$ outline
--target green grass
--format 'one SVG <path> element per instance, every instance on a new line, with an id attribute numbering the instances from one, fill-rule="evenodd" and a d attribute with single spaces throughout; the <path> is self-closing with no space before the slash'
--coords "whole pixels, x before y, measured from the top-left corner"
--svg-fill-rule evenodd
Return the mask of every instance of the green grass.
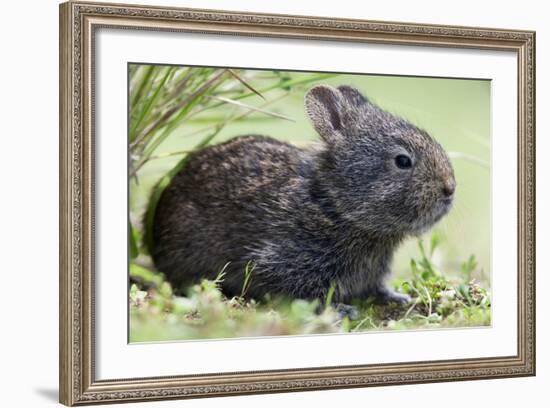
<path id="1" fill-rule="evenodd" d="M 253 266 L 247 264 L 241 297 L 226 298 L 220 289 L 224 276 L 223 270 L 215 281 L 204 280 L 199 284 L 192 286 L 185 297 L 173 295 L 171 286 L 161 275 L 142 266 L 133 266 L 130 273 L 133 280 L 140 283 L 132 284 L 130 292 L 130 341 L 135 342 L 288 335 L 293 335 L 415 329 L 429 329 L 491 325 L 490 293 L 477 280 L 469 278 L 477 267 L 474 257 L 470 257 L 459 271 L 440 271 L 432 260 L 440 244 L 438 236 L 434 234 L 427 249 L 422 241 L 418 242 L 418 258 L 410 261 L 410 279 L 394 279 L 392 286 L 398 291 L 409 294 L 413 301 L 406 305 L 391 304 L 387 305 L 377 304 L 374 299 L 358 299 L 352 303 L 359 309 L 359 318 L 351 321 L 346 317 L 342 319 L 328 300 L 320 312 L 318 302 L 282 298 L 246 299 L 245 294 Z"/>
<path id="2" fill-rule="evenodd" d="M 381 330 L 427 329 L 489 325 L 491 320 L 490 295 L 490 143 L 490 85 L 488 81 L 358 75 L 147 65 L 130 65 L 129 194 L 130 211 L 129 234 L 130 275 L 134 283 L 130 291 L 130 338 L 131 342 L 258 336 L 290 335 Z M 252 263 L 245 267 L 241 296 L 230 299 L 225 298 L 219 289 L 223 273 L 214 281 L 204 281 L 190 288 L 185 297 L 174 296 L 172 289 L 161 273 L 152 267 L 148 252 L 152 215 L 159 197 L 175 173 L 184 167 L 189 153 L 243 134 L 265 134 L 303 147 L 319 139 L 304 113 L 303 96 L 310 87 L 320 83 L 332 85 L 348 84 L 357 87 L 380 106 L 410 120 L 433 135 L 450 154 L 458 184 L 454 209 L 421 241 L 409 240 L 396 253 L 391 287 L 412 297 L 410 305 L 378 305 L 371 299 L 357 299 L 354 304 L 360 312 L 357 320 L 341 319 L 328 301 L 323 305 L 302 300 L 275 298 L 245 300 L 254 267 Z"/>

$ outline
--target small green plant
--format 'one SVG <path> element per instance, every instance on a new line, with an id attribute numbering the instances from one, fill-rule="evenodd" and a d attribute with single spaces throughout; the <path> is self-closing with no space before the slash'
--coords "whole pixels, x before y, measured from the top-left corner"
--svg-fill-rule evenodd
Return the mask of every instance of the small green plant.
<path id="1" fill-rule="evenodd" d="M 331 284 L 327 293 L 326 299 L 325 302 L 325 308 L 329 308 L 331 307 L 334 294 L 335 290 L 335 285 L 333 284 Z"/>
<path id="2" fill-rule="evenodd" d="M 244 298 L 250 286 L 252 275 L 252 273 L 256 265 L 253 261 L 248 261 L 245 267 L 244 275 L 243 284 L 241 292 L 241 298 Z"/>
<path id="3" fill-rule="evenodd" d="M 422 239 L 418 241 L 419 258 L 410 260 L 411 279 L 395 281 L 395 288 L 411 296 L 412 300 L 410 304 L 402 306 L 393 305 L 387 306 L 371 305 L 367 307 L 366 319 L 371 327 L 396 329 L 488 325 L 491 319 L 490 298 L 488 291 L 476 280 L 471 277 L 478 264 L 472 254 L 466 262 L 461 264 L 461 269 L 458 275 L 452 271 L 441 272 L 432 259 L 441 242 L 440 236 L 434 233 L 431 237 L 428 248 Z"/>

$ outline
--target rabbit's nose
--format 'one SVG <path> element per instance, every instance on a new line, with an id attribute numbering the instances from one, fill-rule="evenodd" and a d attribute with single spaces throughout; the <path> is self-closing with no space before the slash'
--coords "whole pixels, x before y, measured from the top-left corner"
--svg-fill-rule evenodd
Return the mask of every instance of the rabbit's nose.
<path id="1" fill-rule="evenodd" d="M 455 191 L 456 185 L 454 181 L 455 180 L 446 180 L 444 183 L 443 188 L 442 190 L 445 197 L 449 197 L 453 195 Z"/>

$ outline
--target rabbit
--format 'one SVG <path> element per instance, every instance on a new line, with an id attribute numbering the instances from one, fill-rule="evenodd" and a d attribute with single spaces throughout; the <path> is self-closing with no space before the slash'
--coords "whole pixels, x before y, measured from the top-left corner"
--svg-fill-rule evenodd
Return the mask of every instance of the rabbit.
<path id="1" fill-rule="evenodd" d="M 224 269 L 221 288 L 228 297 L 242 295 L 245 269 L 251 271 L 246 298 L 262 299 L 266 294 L 325 302 L 330 289 L 333 302 L 346 308 L 352 300 L 373 297 L 379 302 L 406 304 L 411 297 L 391 290 L 385 283 L 390 271 L 394 253 L 404 239 L 424 233 L 449 212 L 452 207 L 456 185 L 453 168 L 445 151 L 427 132 L 376 105 L 351 86 L 334 87 L 319 85 L 310 89 L 305 96 L 305 110 L 322 141 L 310 148 L 301 148 L 264 136 L 254 135 L 242 136 L 195 152 L 162 193 L 155 211 L 152 230 L 153 243 L 152 256 L 157 269 L 164 273 L 175 289 L 180 291 L 204 278 L 213 279 Z"/>

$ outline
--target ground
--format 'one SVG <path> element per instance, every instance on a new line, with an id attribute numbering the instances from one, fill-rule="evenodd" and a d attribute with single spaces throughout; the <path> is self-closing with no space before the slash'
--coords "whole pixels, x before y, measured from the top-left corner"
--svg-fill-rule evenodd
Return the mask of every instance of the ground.
<path id="1" fill-rule="evenodd" d="M 256 300 L 246 299 L 244 295 L 227 299 L 219 289 L 223 276 L 222 272 L 216 281 L 205 280 L 189 288 L 186 296 L 175 296 L 169 283 L 159 274 L 136 263 L 132 264 L 130 275 L 133 282 L 129 295 L 130 319 L 130 341 L 135 342 L 222 338 L 357 332 L 388 330 L 427 329 L 491 325 L 491 305 L 489 292 L 472 276 L 478 266 L 473 256 L 461 265 L 460 271 L 440 272 L 431 259 L 437 250 L 438 243 L 437 236 L 433 235 L 427 249 L 423 241 L 419 241 L 419 258 L 411 260 L 409 278 L 394 279 L 392 285 L 396 290 L 411 295 L 412 301 L 405 305 L 392 304 L 386 305 L 377 304 L 374 299 L 360 299 L 352 303 L 359 311 L 359 316 L 353 320 L 341 316 L 331 304 L 330 300 L 324 305 L 299 299 L 267 298 Z M 243 295 L 246 291 L 247 282 L 243 282 Z"/>

